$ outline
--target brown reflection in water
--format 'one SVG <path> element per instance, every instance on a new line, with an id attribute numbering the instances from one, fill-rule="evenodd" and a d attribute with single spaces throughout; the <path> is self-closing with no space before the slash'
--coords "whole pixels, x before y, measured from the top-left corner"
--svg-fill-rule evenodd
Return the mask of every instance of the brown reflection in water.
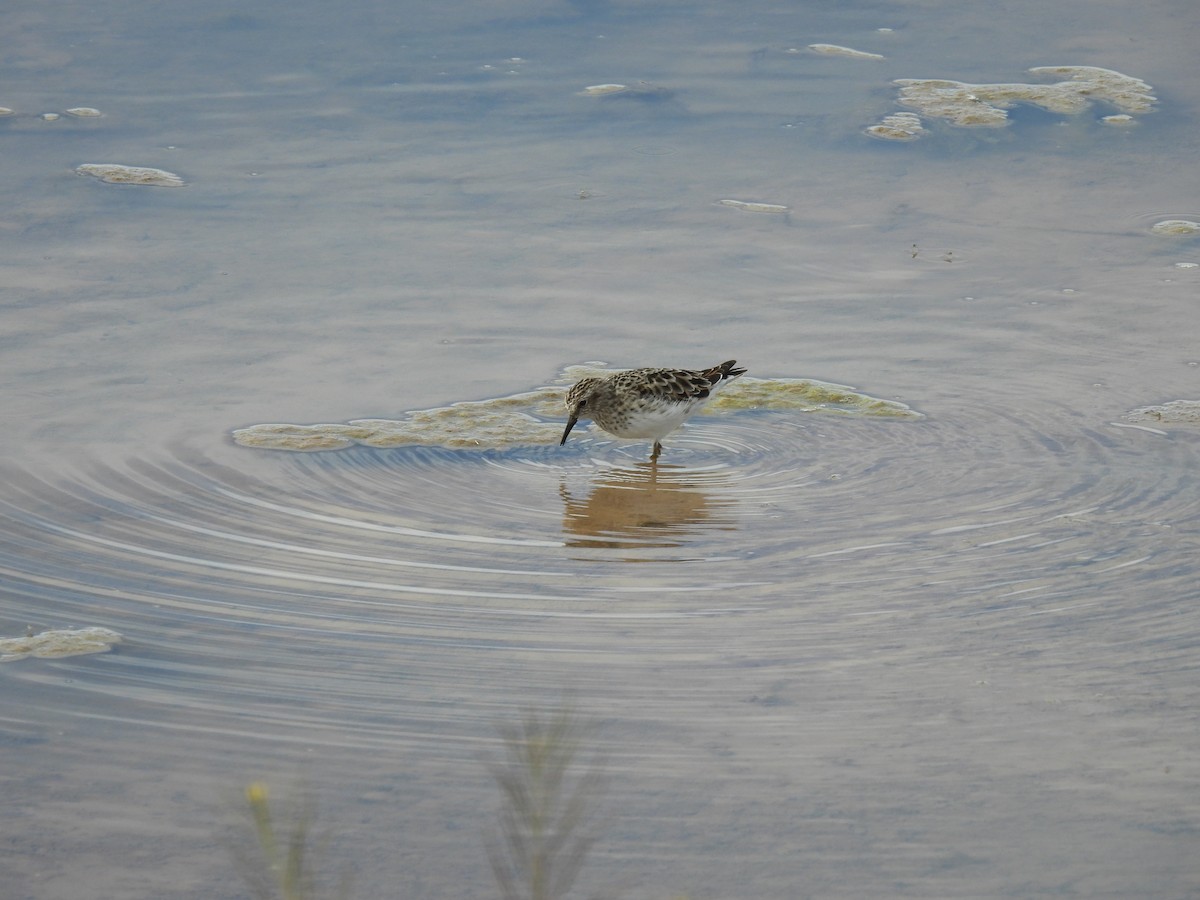
<path id="1" fill-rule="evenodd" d="M 712 496 L 704 489 L 720 482 L 709 472 L 702 478 L 682 467 L 642 462 L 630 468 L 609 472 L 593 484 L 585 497 L 574 497 L 565 484 L 559 490 L 565 504 L 563 530 L 568 537 L 567 547 L 675 547 L 683 543 L 688 534 L 703 528 L 734 529 L 734 517 L 720 514 L 734 504 L 730 498 Z"/>

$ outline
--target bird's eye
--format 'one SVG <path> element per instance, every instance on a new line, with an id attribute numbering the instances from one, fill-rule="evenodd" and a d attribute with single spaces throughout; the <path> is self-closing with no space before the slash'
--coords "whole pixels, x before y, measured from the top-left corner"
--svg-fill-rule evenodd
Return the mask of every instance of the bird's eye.
<path id="1" fill-rule="evenodd" d="M 578 408 L 584 408 L 587 404 L 587 400 L 588 399 L 584 398 L 580 400 L 577 404 Z"/>

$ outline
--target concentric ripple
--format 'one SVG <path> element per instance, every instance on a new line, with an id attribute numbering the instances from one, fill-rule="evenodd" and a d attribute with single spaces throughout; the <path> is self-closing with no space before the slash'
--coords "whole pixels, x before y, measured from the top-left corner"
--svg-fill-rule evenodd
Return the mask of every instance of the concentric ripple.
<path id="1" fill-rule="evenodd" d="M 421 710 L 466 690 L 474 699 L 456 714 L 475 718 L 502 704 L 507 680 L 562 686 L 564 662 L 582 684 L 604 683 L 610 704 L 637 693 L 639 680 L 674 659 L 662 677 L 695 704 L 729 689 L 720 672 L 810 656 L 849 664 L 884 647 L 893 664 L 945 651 L 1021 654 L 1062 639 L 1064 625 L 1086 642 L 1119 627 L 1125 654 L 1152 643 L 1158 659 L 1183 651 L 1200 626 L 1177 599 L 1194 592 L 1200 516 L 1194 483 L 1200 441 L 1191 431 L 1149 432 L 1048 414 L 1041 424 L 989 412 L 990 434 L 953 419 L 891 421 L 746 411 L 690 425 L 670 438 L 659 466 L 645 461 L 646 447 L 589 431 L 571 444 L 501 452 L 355 448 L 335 454 L 267 454 L 231 447 L 231 464 L 188 455 L 81 470 L 68 478 L 8 471 L 0 565 L 9 587 L 7 622 L 39 628 L 102 627 L 123 637 L 85 689 L 139 699 L 157 726 L 230 733 L 267 728 L 300 741 L 353 746 L 427 739 Z M 11 663 L 24 678 L 49 677 L 23 661 Z M 697 671 L 690 659 L 722 660 Z"/>

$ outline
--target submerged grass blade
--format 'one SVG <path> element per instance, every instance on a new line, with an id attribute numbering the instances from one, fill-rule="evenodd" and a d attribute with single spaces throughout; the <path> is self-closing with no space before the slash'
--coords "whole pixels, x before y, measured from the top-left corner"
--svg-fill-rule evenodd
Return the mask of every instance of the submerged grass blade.
<path id="1" fill-rule="evenodd" d="M 594 757 L 580 770 L 579 754 L 594 727 L 567 707 L 548 714 L 525 712 L 519 725 L 499 727 L 504 759 L 487 764 L 503 796 L 497 831 L 486 840 L 489 861 L 505 900 L 557 900 L 569 894 L 595 840 L 593 815 L 603 776 Z"/>
<path id="2" fill-rule="evenodd" d="M 272 809 L 269 790 L 265 782 L 258 781 L 248 785 L 242 794 L 252 824 L 253 840 L 243 840 L 236 836 L 227 837 L 226 842 L 253 897 L 263 900 L 320 900 L 326 893 L 319 888 L 315 860 L 321 857 L 327 844 L 327 836 L 314 834 L 315 803 L 307 792 L 286 806 L 288 811 L 278 818 Z M 349 897 L 349 876 L 343 873 L 336 888 L 327 895 L 344 900 Z"/>

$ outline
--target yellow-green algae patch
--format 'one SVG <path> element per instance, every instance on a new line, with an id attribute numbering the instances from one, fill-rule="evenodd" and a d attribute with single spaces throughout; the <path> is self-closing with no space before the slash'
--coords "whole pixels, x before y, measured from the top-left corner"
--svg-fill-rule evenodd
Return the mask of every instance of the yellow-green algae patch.
<path id="1" fill-rule="evenodd" d="M 261 449 L 313 452 L 342 449 L 357 445 L 379 448 L 414 446 L 486 450 L 558 443 L 562 435 L 565 387 L 548 385 L 537 390 L 487 400 L 458 402 L 445 407 L 406 412 L 396 419 L 360 419 L 342 423 L 302 425 L 294 424 L 259 424 L 233 431 L 232 437 L 239 445 Z M 718 413 L 754 409 L 790 410 L 894 418 L 920 418 L 920 414 L 901 403 L 875 398 L 845 386 L 806 379 L 760 379 L 744 376 L 724 387 L 705 410 Z M 614 370 L 591 366 L 569 366 L 559 380 L 564 385 L 584 377 L 606 374 Z"/>
<path id="2" fill-rule="evenodd" d="M 299 451 L 319 451 L 343 449 L 352 446 L 371 435 L 370 429 L 344 424 L 296 425 L 287 424 L 263 424 L 233 431 L 234 441 L 245 446 L 269 449 L 283 449 Z"/>
<path id="3" fill-rule="evenodd" d="M 101 627 L 86 627 L 78 629 L 64 629 L 48 630 L 35 635 L 10 638 L 0 638 L 0 661 L 13 661 L 32 656 L 40 658 L 57 658 L 106 652 L 123 639 L 117 632 Z"/>
<path id="4" fill-rule="evenodd" d="M 1028 72 L 1038 77 L 1058 77 L 1066 79 L 1050 84 L 1016 83 L 975 84 L 943 79 L 899 79 L 892 82 L 900 87 L 898 103 L 927 117 L 943 119 L 959 127 L 1002 127 L 1008 124 L 1008 110 L 1020 103 L 1032 104 L 1051 112 L 1072 115 L 1083 112 L 1095 102 L 1105 102 L 1117 108 L 1123 116 L 1105 117 L 1112 124 L 1132 124 L 1131 114 L 1152 112 L 1157 99 L 1152 93 L 1153 88 L 1142 80 L 1105 68 L 1085 66 L 1032 67 Z M 883 127 L 886 121 L 867 129 L 867 134 L 897 140 L 912 140 L 902 134 L 891 137 Z"/>
<path id="5" fill-rule="evenodd" d="M 902 403 L 873 397 L 847 386 L 800 378 L 757 379 L 750 376 L 743 376 L 720 391 L 703 410 L 717 412 L 750 409 L 792 410 L 808 412 L 821 412 L 892 418 L 922 418 L 921 414 Z"/>
<path id="6" fill-rule="evenodd" d="M 563 390 L 547 386 L 541 390 L 482 401 L 464 401 L 444 407 L 409 412 L 396 419 L 361 419 L 343 423 L 306 425 L 266 424 L 235 430 L 232 435 L 236 443 L 255 448 L 300 451 L 336 450 L 356 445 L 384 448 L 412 445 L 434 446 L 452 449 L 493 449 L 553 442 L 561 436 L 561 425 L 541 421 L 532 415 L 536 409 L 554 405 L 561 411 Z"/>
<path id="7" fill-rule="evenodd" d="M 138 167 L 115 164 L 84 164 L 76 168 L 75 173 L 95 177 L 106 183 L 176 187 L 183 186 L 185 182 L 180 176 L 164 170 L 146 167 Z"/>

